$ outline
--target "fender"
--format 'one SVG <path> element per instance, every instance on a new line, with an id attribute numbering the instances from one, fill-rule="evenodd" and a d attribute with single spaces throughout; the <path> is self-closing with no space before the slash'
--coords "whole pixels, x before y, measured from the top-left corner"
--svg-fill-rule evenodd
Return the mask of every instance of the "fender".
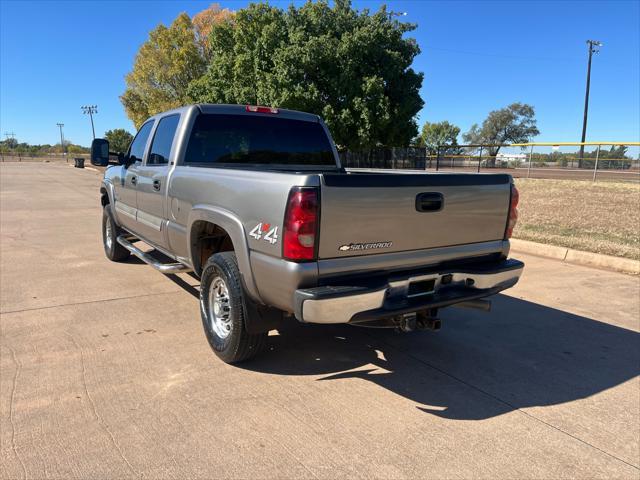
<path id="1" fill-rule="evenodd" d="M 246 291 L 253 300 L 262 304 L 263 302 L 256 287 L 249 258 L 249 249 L 243 224 L 233 213 L 225 209 L 208 205 L 198 204 L 193 207 L 189 214 L 187 226 L 187 241 L 188 255 L 194 268 L 198 264 L 198 260 L 194 256 L 192 250 L 191 233 L 193 228 L 193 224 L 197 221 L 206 221 L 216 225 L 225 230 L 231 238 L 235 252 L 244 287 Z"/>
<path id="2" fill-rule="evenodd" d="M 112 214 L 117 225 L 120 226 L 120 222 L 118 220 L 118 215 L 116 210 L 114 206 L 115 204 L 115 193 L 113 184 L 104 177 L 101 183 L 100 192 L 101 194 L 106 193 L 109 199 L 109 204 L 112 205 Z"/>

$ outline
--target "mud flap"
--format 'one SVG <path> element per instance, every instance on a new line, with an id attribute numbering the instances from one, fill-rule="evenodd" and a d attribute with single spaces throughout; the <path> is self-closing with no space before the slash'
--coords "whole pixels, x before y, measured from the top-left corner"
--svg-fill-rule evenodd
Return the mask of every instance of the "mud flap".
<path id="1" fill-rule="evenodd" d="M 250 297 L 245 290 L 244 293 L 244 300 L 243 304 L 244 310 L 244 318 L 246 331 L 250 334 L 255 334 L 264 333 L 280 327 L 284 318 L 285 313 L 278 309 L 259 304 Z"/>

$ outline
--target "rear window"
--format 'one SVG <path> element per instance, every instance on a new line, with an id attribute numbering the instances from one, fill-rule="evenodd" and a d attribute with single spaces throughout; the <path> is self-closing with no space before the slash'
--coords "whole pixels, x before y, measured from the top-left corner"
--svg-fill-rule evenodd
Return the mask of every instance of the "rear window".
<path id="1" fill-rule="evenodd" d="M 204 166 L 265 165 L 280 166 L 335 166 L 335 161 L 327 135 L 319 123 L 280 118 L 273 116 L 206 114 L 196 118 L 189 141 L 185 158 L 185 164 Z"/>

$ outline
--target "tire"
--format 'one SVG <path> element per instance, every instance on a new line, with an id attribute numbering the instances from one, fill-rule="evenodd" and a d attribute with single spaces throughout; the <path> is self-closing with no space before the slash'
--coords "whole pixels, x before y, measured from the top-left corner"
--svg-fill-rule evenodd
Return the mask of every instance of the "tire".
<path id="1" fill-rule="evenodd" d="M 206 263 L 201 275 L 200 298 L 200 304 L 201 316 L 206 337 L 215 354 L 223 361 L 230 364 L 245 361 L 257 355 L 265 348 L 268 333 L 250 334 L 245 329 L 245 317 L 246 311 L 244 303 L 245 296 L 235 254 L 231 252 L 221 252 L 211 256 Z"/>
<path id="2" fill-rule="evenodd" d="M 126 260 L 130 255 L 129 251 L 117 242 L 117 236 L 123 233 L 121 229 L 115 223 L 111 209 L 111 204 L 106 204 L 103 209 L 102 228 L 103 247 L 104 247 L 105 254 L 110 261 L 120 262 Z"/>

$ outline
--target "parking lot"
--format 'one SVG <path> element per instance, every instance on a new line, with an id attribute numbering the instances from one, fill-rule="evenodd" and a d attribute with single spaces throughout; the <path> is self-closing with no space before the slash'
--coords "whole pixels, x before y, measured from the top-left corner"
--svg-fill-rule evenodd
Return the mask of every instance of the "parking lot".
<path id="1" fill-rule="evenodd" d="M 71 168 L 65 164 L 5 163 L 0 165 L 1 346 L 0 381 L 2 478 L 373 478 L 482 478 L 640 478 L 640 278 L 517 254 L 527 265 L 521 284 L 494 299 L 491 314 L 457 308 L 442 312 L 443 330 L 405 335 L 346 326 L 292 326 L 270 336 L 269 351 L 250 363 L 230 367 L 217 359 L 210 350 L 201 327 L 197 299 L 198 280 L 188 275 L 164 276 L 133 259 L 123 265 L 106 261 L 100 241 L 99 172 Z"/>

